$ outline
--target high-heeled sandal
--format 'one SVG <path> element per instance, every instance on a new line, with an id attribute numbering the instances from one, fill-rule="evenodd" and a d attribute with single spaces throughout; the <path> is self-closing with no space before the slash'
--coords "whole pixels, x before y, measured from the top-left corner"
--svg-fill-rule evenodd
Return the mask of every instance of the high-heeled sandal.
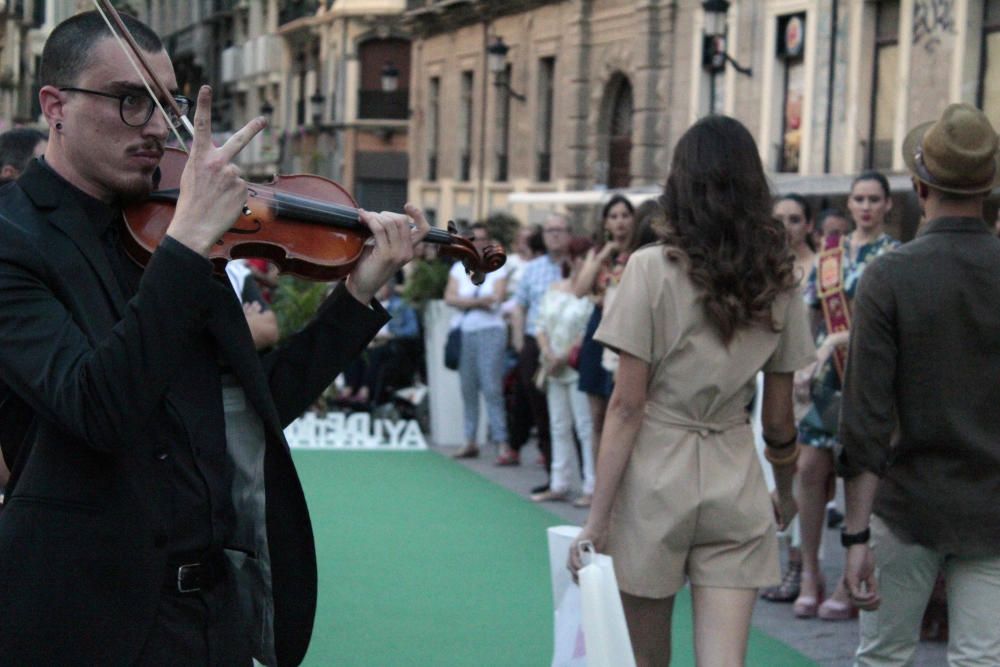
<path id="1" fill-rule="evenodd" d="M 848 601 L 843 601 L 838 598 L 838 593 L 842 598 L 847 596 L 846 585 L 842 577 L 838 582 L 837 588 L 834 593 L 819 606 L 817 615 L 821 620 L 834 621 L 848 620 L 854 618 L 858 615 L 858 608 L 854 606 Z"/>
<path id="2" fill-rule="evenodd" d="M 823 580 L 820 576 L 816 583 L 816 588 L 817 592 L 816 596 L 805 596 L 800 594 L 793 604 L 793 613 L 798 618 L 815 618 L 818 613 L 818 609 L 823 598 L 825 585 Z M 811 575 L 807 576 L 804 572 L 801 580 L 812 579 Z"/>
<path id="3" fill-rule="evenodd" d="M 842 602 L 832 597 L 825 600 L 819 607 L 817 611 L 818 618 L 828 621 L 834 621 L 849 620 L 858 616 L 858 608 L 847 602 Z"/>
<path id="4" fill-rule="evenodd" d="M 777 586 L 770 587 L 764 590 L 761 595 L 762 599 L 772 602 L 780 602 L 782 603 L 793 602 L 800 596 L 802 566 L 801 562 L 790 562 L 783 576 L 781 583 Z"/>

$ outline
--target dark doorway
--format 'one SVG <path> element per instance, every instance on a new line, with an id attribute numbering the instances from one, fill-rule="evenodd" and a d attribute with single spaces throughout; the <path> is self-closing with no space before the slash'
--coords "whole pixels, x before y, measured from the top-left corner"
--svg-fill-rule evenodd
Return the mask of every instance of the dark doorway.
<path id="1" fill-rule="evenodd" d="M 631 181 L 630 166 L 630 157 L 632 146 L 632 126 L 633 104 L 632 88 L 627 78 L 621 77 L 616 84 L 611 87 L 613 98 L 610 115 L 609 130 L 610 139 L 608 155 L 609 168 L 607 185 L 612 188 L 624 188 L 629 186 Z"/>

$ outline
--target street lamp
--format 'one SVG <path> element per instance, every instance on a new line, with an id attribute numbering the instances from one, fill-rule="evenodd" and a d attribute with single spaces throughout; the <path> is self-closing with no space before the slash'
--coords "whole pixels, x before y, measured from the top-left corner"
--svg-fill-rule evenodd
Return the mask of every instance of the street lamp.
<path id="1" fill-rule="evenodd" d="M 496 36 L 494 42 L 487 47 L 488 67 L 490 71 L 494 76 L 494 85 L 499 88 L 505 88 L 511 96 L 521 101 L 525 101 L 526 97 L 512 89 L 507 78 L 507 65 L 506 58 L 509 48 L 504 42 L 501 36 Z"/>
<path id="2" fill-rule="evenodd" d="M 398 89 L 400 74 L 399 69 L 395 67 L 391 61 L 386 61 L 381 70 L 381 90 L 384 92 L 393 92 Z"/>
<path id="3" fill-rule="evenodd" d="M 318 88 L 310 97 L 309 100 L 311 107 L 313 124 L 317 129 L 321 129 L 325 103 L 325 97 Z"/>
<path id="4" fill-rule="evenodd" d="M 738 72 L 747 76 L 752 76 L 752 68 L 740 66 L 726 51 L 726 19 L 730 4 L 729 0 L 703 0 L 702 5 L 705 16 L 705 23 L 703 39 L 702 66 L 713 74 L 724 71 L 727 61 Z"/>
<path id="5" fill-rule="evenodd" d="M 264 117 L 267 124 L 265 129 L 262 134 L 263 140 L 261 152 L 261 161 L 266 162 L 272 161 L 280 165 L 282 161 L 284 146 L 284 135 L 279 135 L 277 141 L 277 148 L 274 144 L 275 140 L 275 135 L 272 124 L 275 108 L 266 97 L 259 108 L 260 115 Z"/>

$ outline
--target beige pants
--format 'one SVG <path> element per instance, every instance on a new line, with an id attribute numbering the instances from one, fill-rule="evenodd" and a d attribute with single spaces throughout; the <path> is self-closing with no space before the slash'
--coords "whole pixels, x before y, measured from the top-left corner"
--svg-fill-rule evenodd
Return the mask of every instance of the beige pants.
<path id="1" fill-rule="evenodd" d="M 951 667 L 995 666 L 1000 664 L 1000 556 L 977 558 L 946 556 L 924 546 L 901 542 L 878 516 L 873 516 L 871 526 L 877 578 L 882 601 L 878 611 L 860 613 L 860 641 L 855 664 L 859 667 L 885 667 L 910 665 L 919 639 L 921 620 L 939 571 L 943 569 L 947 585 L 949 629 L 948 661 Z"/>

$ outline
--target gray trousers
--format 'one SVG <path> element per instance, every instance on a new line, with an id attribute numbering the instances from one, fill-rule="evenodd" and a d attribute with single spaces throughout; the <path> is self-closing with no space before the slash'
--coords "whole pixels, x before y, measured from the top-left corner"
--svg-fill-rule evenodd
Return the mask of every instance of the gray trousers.
<path id="1" fill-rule="evenodd" d="M 489 422 L 489 437 L 494 443 L 508 443 L 508 431 L 502 386 L 504 366 L 504 356 L 507 344 L 507 327 L 490 327 L 473 331 L 463 331 L 459 371 L 464 411 L 464 433 L 467 444 L 475 442 L 479 418 L 479 393 L 483 395 Z"/>

